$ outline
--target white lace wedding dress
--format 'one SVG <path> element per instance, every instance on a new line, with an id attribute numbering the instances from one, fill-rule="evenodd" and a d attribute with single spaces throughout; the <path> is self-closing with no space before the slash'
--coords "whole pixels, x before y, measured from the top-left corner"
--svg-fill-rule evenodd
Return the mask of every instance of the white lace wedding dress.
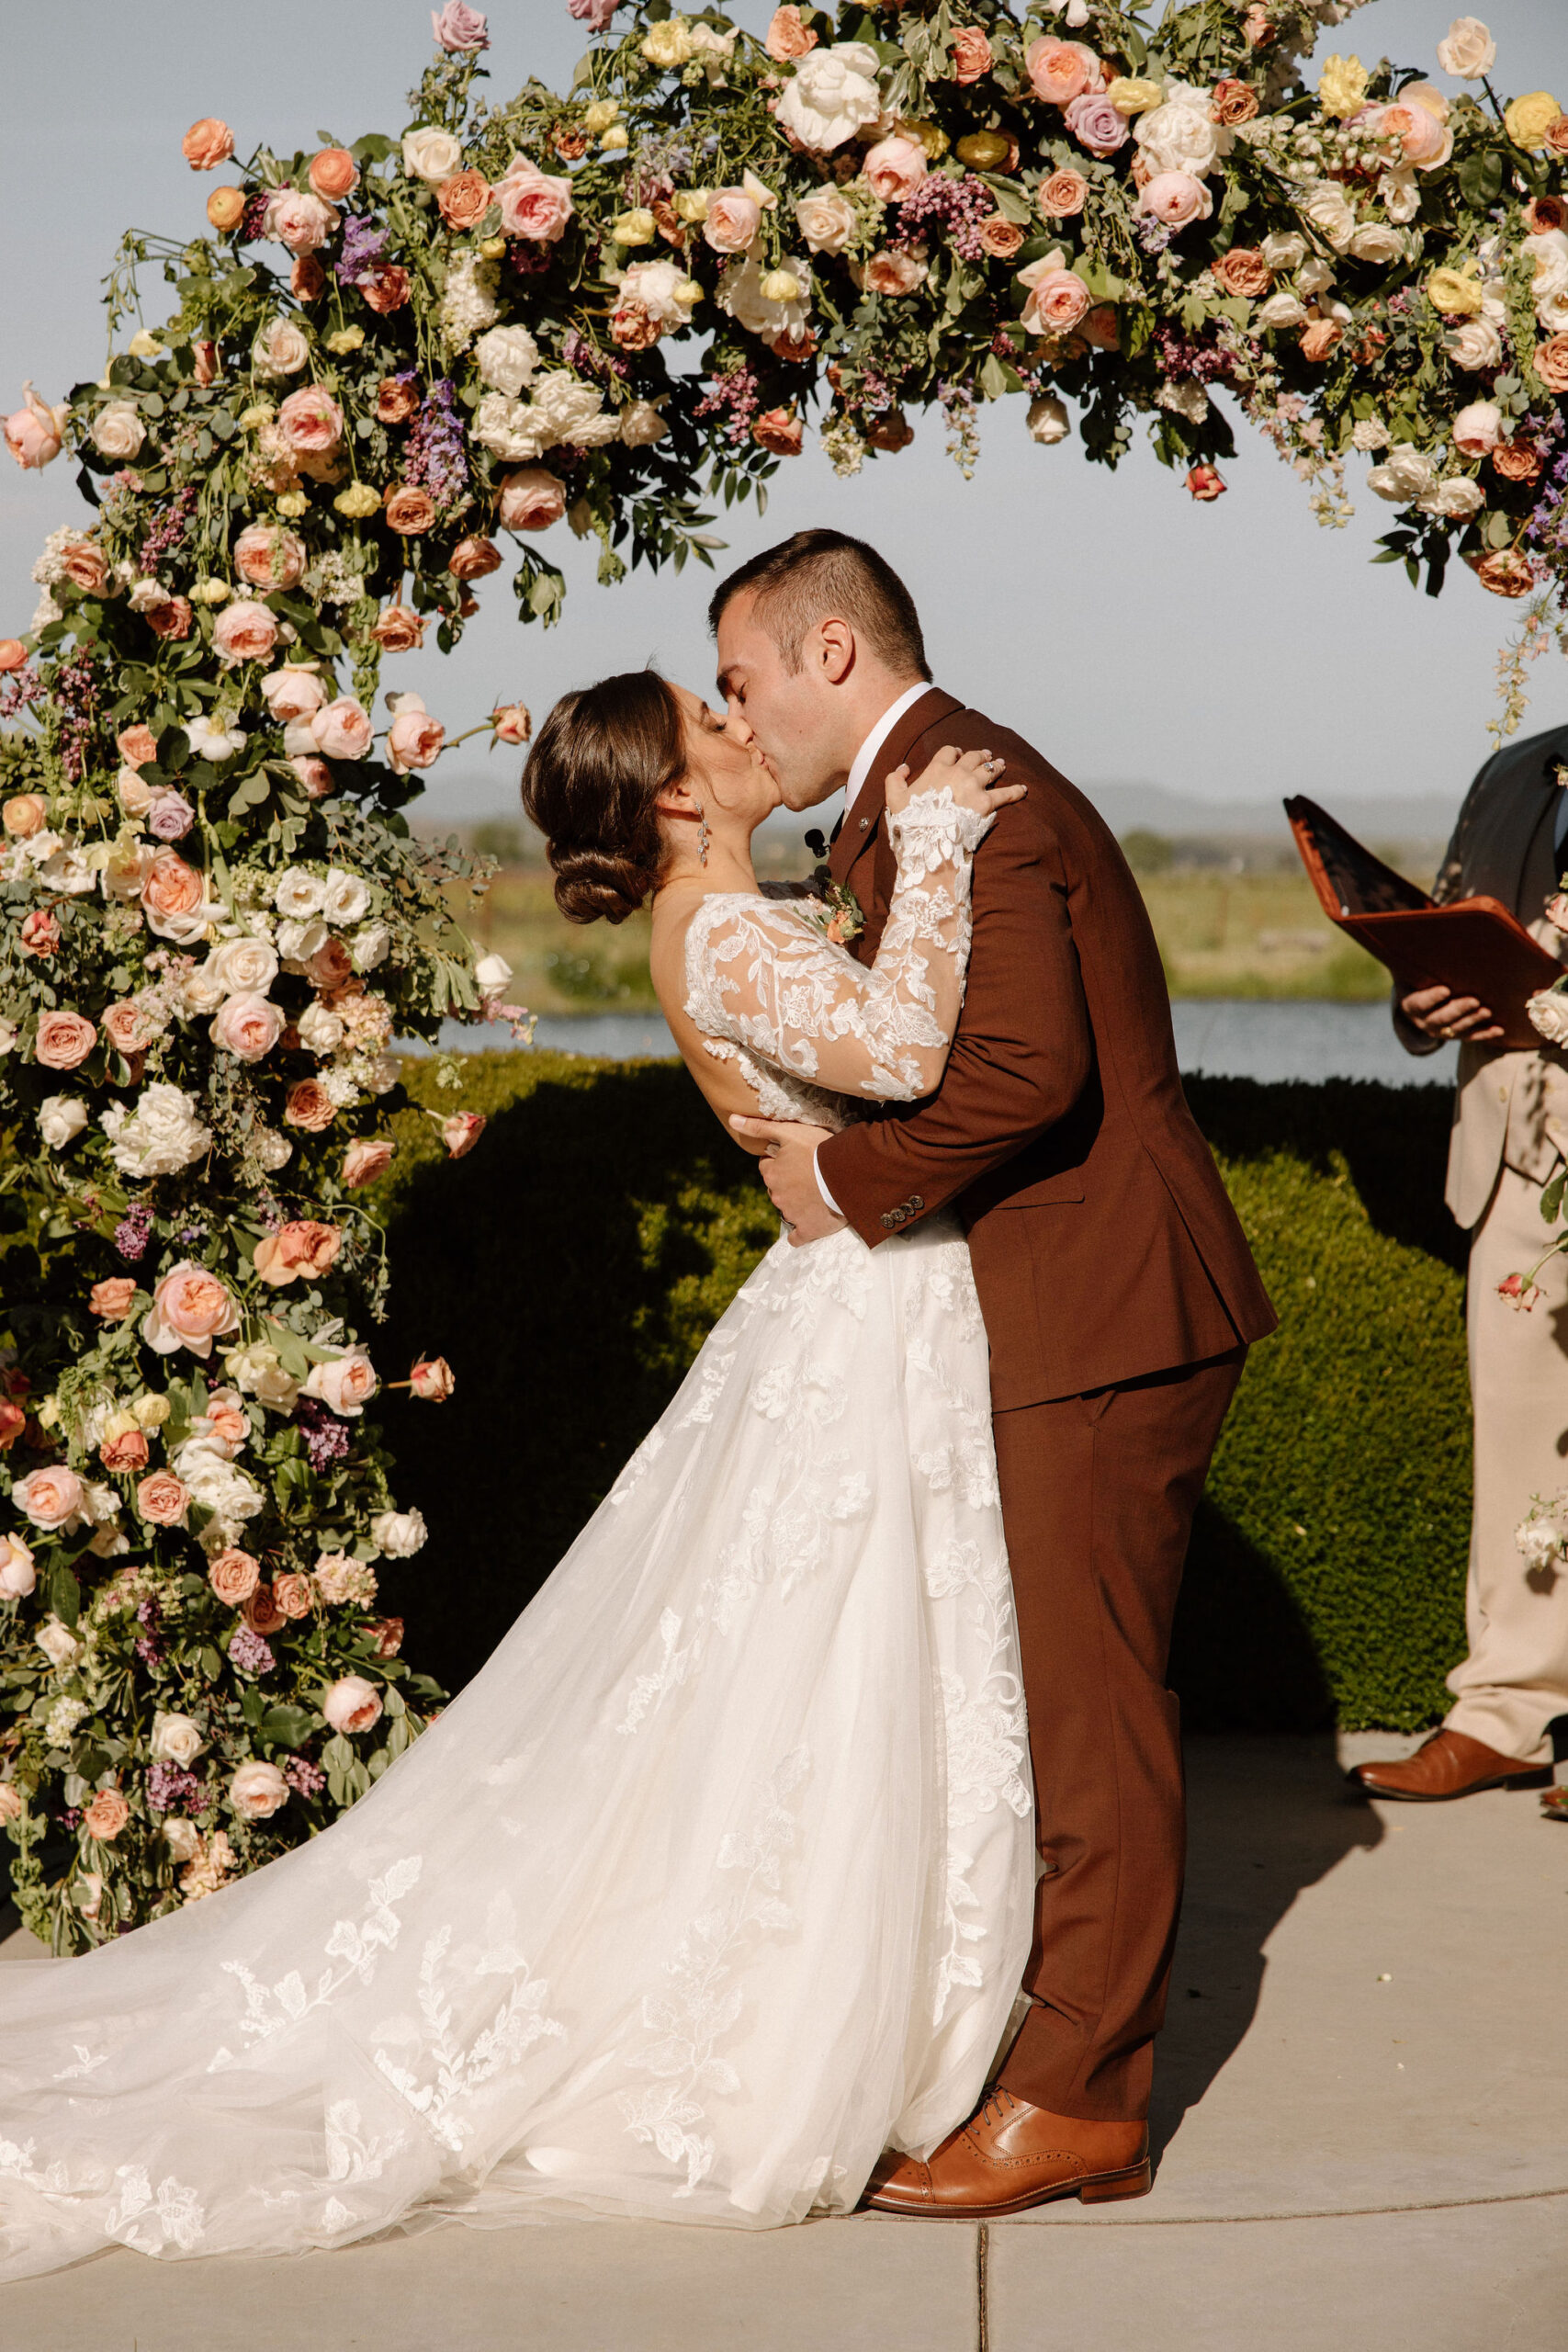
<path id="1" fill-rule="evenodd" d="M 852 2207 L 882 2147 L 924 2151 L 962 2120 L 982 2089 L 1028 1951 L 1034 1869 L 1021 1689 L 988 1422 L 986 1343 L 963 1238 L 936 1218 L 872 1251 L 850 1230 L 800 1250 L 775 1245 L 714 1330 L 677 1396 L 551 1578 L 475 1679 L 339 1824 L 254 1875 L 76 1960 L 26 1959 L 0 1968 L 0 2278 L 42 2272 L 117 2243 L 159 2256 L 299 2251 L 451 2219 L 485 2226 L 588 2212 L 757 2227 Z M 985 827 L 942 795 L 896 820 L 901 884 L 875 970 L 860 968 L 803 907 L 749 897 L 704 900 L 686 943 L 691 1011 L 717 1054 L 737 1058 L 769 1111 L 843 1118 L 819 1090 L 914 1096 L 935 1083 L 963 991 L 971 852 Z M 462 1562 L 440 1572 L 460 1602 Z"/>

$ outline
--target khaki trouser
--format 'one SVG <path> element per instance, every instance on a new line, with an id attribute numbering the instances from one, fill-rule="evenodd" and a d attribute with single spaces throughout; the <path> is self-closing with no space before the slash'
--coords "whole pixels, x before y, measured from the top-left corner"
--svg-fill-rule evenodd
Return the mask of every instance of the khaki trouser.
<path id="1" fill-rule="evenodd" d="M 1447 1724 L 1526 1765 L 1551 1761 L 1546 1724 L 1568 1710 L 1568 1570 L 1529 1568 L 1513 1539 L 1535 1493 L 1549 1496 L 1568 1484 L 1568 1256 L 1551 1258 L 1539 1277 L 1543 1295 L 1528 1314 L 1497 1296 L 1496 1285 L 1507 1274 L 1531 1268 L 1551 1235 L 1540 1216 L 1540 1186 L 1506 1165 L 1471 1246 L 1468 1314 L 1469 1363 L 1474 1421 L 1473 1514 L 1467 1600 L 1468 1657 L 1447 1679 L 1456 1700 Z"/>

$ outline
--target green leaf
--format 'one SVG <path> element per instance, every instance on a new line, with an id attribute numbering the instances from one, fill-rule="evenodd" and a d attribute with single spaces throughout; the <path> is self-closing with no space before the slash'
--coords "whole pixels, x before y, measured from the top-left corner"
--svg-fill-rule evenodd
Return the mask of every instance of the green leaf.
<path id="1" fill-rule="evenodd" d="M 70 1567 L 62 1563 L 55 1566 L 49 1580 L 50 1604 L 54 1614 L 69 1628 L 74 1628 L 79 1620 L 81 1594 L 78 1580 Z"/>

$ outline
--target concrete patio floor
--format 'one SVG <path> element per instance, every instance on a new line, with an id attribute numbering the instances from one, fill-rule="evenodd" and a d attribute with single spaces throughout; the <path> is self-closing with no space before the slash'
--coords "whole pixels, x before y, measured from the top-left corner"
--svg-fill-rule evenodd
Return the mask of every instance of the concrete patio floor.
<path id="1" fill-rule="evenodd" d="M 861 2217 L 763 2235 L 602 2222 L 490 2233 L 449 2227 L 287 2261 L 152 2262 L 118 2251 L 65 2273 L 0 2289 L 0 2346 L 30 2352 L 420 2352 L 442 2338 L 462 2352 L 1536 2352 L 1568 2341 L 1568 1829 L 1541 1820 L 1534 1792 L 1494 1792 L 1441 1807 L 1371 1806 L 1347 1797 L 1333 1740 L 1234 1737 L 1190 1743 L 1192 1844 L 1186 1911 L 1156 2082 L 1156 2185 L 1147 2199 L 1090 2210 L 1070 2202 L 985 2228 Z M 1337 1743 L 1346 1761 L 1414 1743 L 1364 1735 Z"/>

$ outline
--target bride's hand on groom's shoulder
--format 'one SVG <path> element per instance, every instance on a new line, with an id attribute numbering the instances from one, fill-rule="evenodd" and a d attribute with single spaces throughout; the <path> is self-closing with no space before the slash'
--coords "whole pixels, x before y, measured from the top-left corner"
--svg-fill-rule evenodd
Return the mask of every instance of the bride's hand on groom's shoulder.
<path id="1" fill-rule="evenodd" d="M 949 788 L 957 806 L 983 815 L 1027 796 L 1027 786 L 1002 783 L 1006 762 L 987 749 L 964 751 L 954 745 L 942 746 L 916 780 L 911 781 L 908 763 L 889 774 L 886 783 L 886 805 L 890 815 L 901 814 L 914 797 Z"/>

